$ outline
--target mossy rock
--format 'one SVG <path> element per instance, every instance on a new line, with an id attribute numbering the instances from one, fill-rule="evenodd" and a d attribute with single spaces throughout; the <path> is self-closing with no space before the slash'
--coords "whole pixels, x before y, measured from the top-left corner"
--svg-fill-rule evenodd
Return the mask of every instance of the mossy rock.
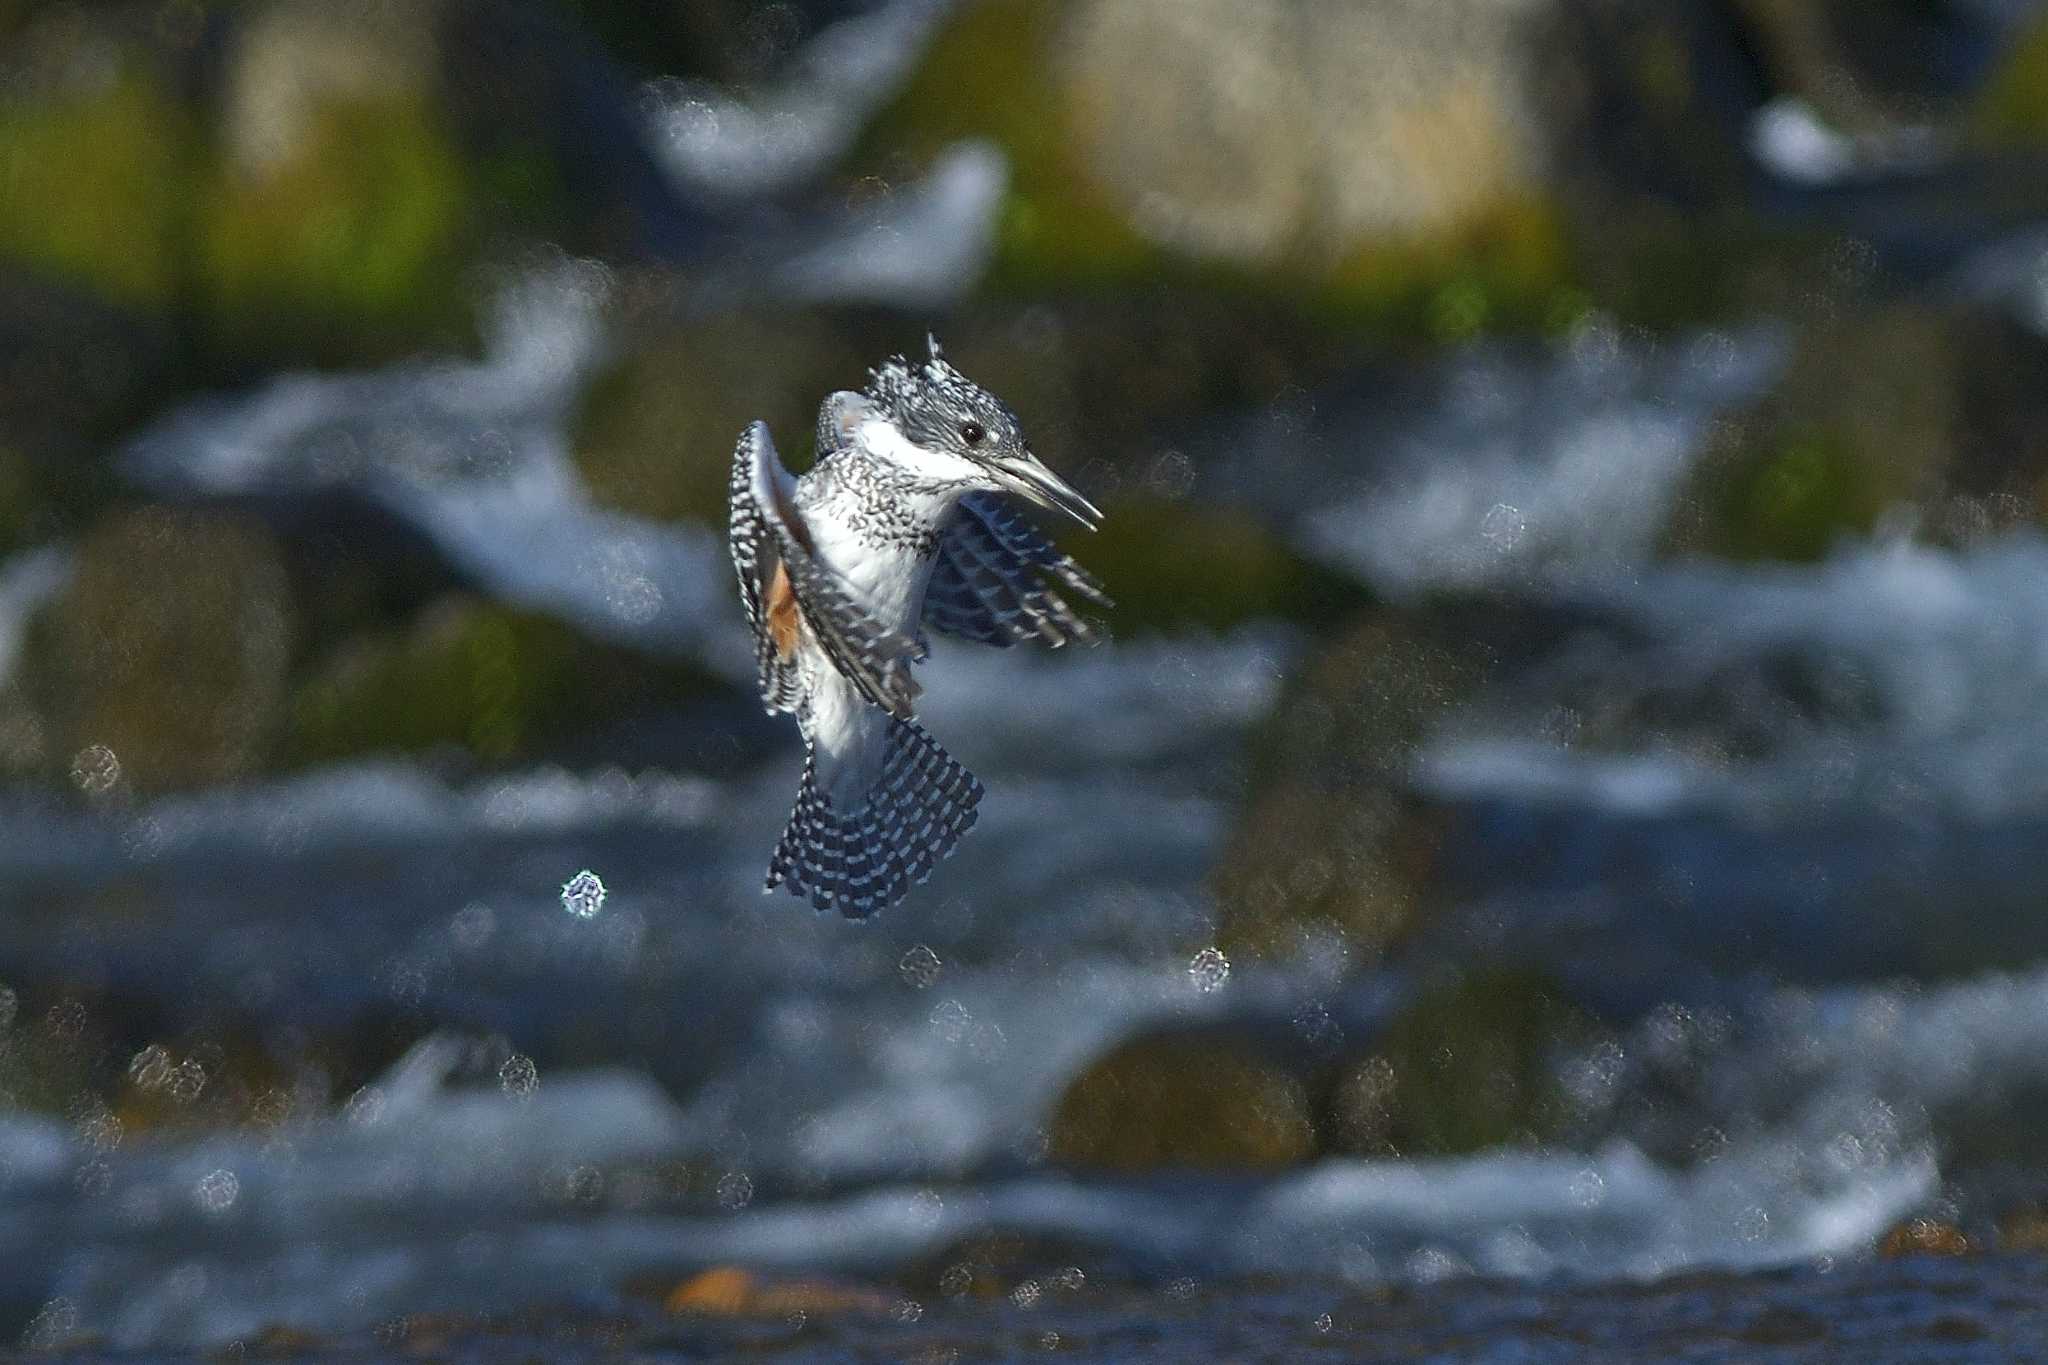
<path id="1" fill-rule="evenodd" d="M 1108 618 L 1119 633 L 1228 628 L 1250 620 L 1275 617 L 1316 625 L 1350 613 L 1366 596 L 1354 582 L 1298 555 L 1252 513 L 1155 496 L 1127 495 L 1107 500 L 1101 530 L 1065 533 L 1062 544 L 1105 584 L 1116 604 Z"/>
<path id="2" fill-rule="evenodd" d="M 280 163 L 256 171 L 222 164 L 203 193 L 196 220 L 198 284 L 219 332 L 265 335 L 309 317 L 345 336 L 361 332 L 408 337 L 460 319 L 465 288 L 470 188 L 461 156 L 425 96 L 398 95 L 327 102 L 314 109 L 306 135 Z"/>
<path id="3" fill-rule="evenodd" d="M 1455 1155 L 1505 1146 L 1536 1146 L 1567 1131 L 1576 1115 L 1555 1074 L 1560 1055 L 1584 1047 L 1602 1034 L 1601 1026 L 1536 973 L 1498 969 L 1471 972 L 1428 991 L 1393 1022 L 1367 1055 L 1345 1062 L 1324 1095 L 1321 1122 L 1325 1147 L 1332 1152 L 1413 1157 Z"/>
<path id="4" fill-rule="evenodd" d="M 245 518 L 226 513 L 135 506 L 110 512 L 83 539 L 73 580 L 36 621 L 24 657 L 23 691 L 46 721 L 48 759 L 63 772 L 90 745 L 111 749 L 126 787 L 141 793 L 209 785 L 245 776 L 259 769 L 282 722 L 295 613 L 282 557 L 268 530 Z"/>
<path id="5" fill-rule="evenodd" d="M 2048 460 L 2040 377 L 2048 350 L 2001 319 L 1955 308 L 1901 303 L 1813 325 L 1799 337 L 1786 372 L 1770 394 L 1716 431 L 1676 505 L 1664 543 L 1670 552 L 1795 561 L 1818 559 L 1841 538 L 1867 535 L 1894 509 L 1912 513 L 1924 533 L 1939 539 L 1963 539 L 2024 518 L 2035 503 Z"/>
<path id="6" fill-rule="evenodd" d="M 530 758 L 608 722 L 701 693 L 709 684 L 697 671 L 589 640 L 554 619 L 455 594 L 432 603 L 408 628 L 357 636 L 317 659 L 293 691 L 282 758 L 291 765 L 382 753 L 414 753 L 445 747 L 463 750 L 488 763 Z"/>
<path id="7" fill-rule="evenodd" d="M 785 463 L 802 470 L 812 454 L 817 406 L 832 390 L 861 387 L 881 354 L 863 355 L 836 323 L 815 313 L 727 314 L 667 332 L 640 345 L 587 387 L 573 431 L 574 459 L 597 501 L 647 517 L 722 525 L 726 517 L 727 477 L 735 444 L 749 422 L 766 419 Z"/>
<path id="8" fill-rule="evenodd" d="M 1159 255 L 1125 220 L 1077 159 L 1059 84 L 1048 77 L 1061 29 L 1072 7 L 1066 0 L 982 0 L 966 6 L 942 25 L 912 77 L 872 122 L 851 160 L 899 178 L 930 162 L 944 146 L 965 138 L 987 138 L 1001 145 L 1010 161 L 1012 182 L 1000 219 L 995 270 L 999 279 L 1016 287 L 1078 280 L 1114 281 L 1140 277 L 1155 267 Z"/>
<path id="9" fill-rule="evenodd" d="M 1523 142 L 1522 119 L 1469 84 L 1447 92 L 1426 116 L 1367 98 L 1315 35 L 1323 28 L 1365 53 L 1380 49 L 1365 36 L 1381 19 L 1330 12 L 1292 18 L 1274 6 L 1151 4 L 1081 0 L 985 0 L 961 7 L 941 28 L 912 78 L 871 123 L 850 161 L 887 182 L 907 178 L 960 138 L 988 138 L 1004 148 L 1013 175 L 999 220 L 991 280 L 998 293 L 1038 294 L 1175 279 L 1257 296 L 1281 297 L 1344 324 L 1425 337 L 1539 324 L 1571 310 L 1570 255 L 1530 156 L 1497 144 Z M 1242 98 L 1243 81 L 1188 85 L 1178 73 L 1257 49 L 1247 60 L 1270 88 Z M 1409 152 L 1411 195 L 1363 194 L 1358 181 L 1388 172 L 1387 145 Z M 1310 68 L 1332 92 L 1327 99 L 1299 90 Z M 1118 53 L 1145 48 L 1149 65 L 1135 71 Z M 1187 141 L 1188 126 L 1208 127 L 1208 137 Z M 1183 218 L 1210 225 L 1199 231 L 1177 228 Z M 1502 25 L 1475 19 L 1490 35 Z"/>
<path id="10" fill-rule="evenodd" d="M 82 282 L 111 300 L 154 306 L 170 303 L 182 283 L 181 230 L 191 205 L 191 176 L 198 145 L 195 123 L 147 54 L 125 47 L 112 53 L 113 70 L 97 80 L 81 75 L 63 82 L 18 82 L 0 97 L 0 256 L 59 278 Z"/>
<path id="11" fill-rule="evenodd" d="M 1974 98 L 1967 116 L 1968 127 L 1977 140 L 1986 145 L 2036 147 L 2048 142 L 2048 19 L 2036 19 L 2012 45 Z"/>
<path id="12" fill-rule="evenodd" d="M 1170 1168 L 1265 1170 L 1297 1165 L 1315 1154 L 1315 1137 L 1306 1084 L 1288 1066 L 1239 1041 L 1219 1036 L 1189 1034 L 1149 1036 L 1121 1044 L 1086 1067 L 1066 1088 L 1050 1122 L 1049 1156 L 1066 1165 L 1130 1172 Z"/>

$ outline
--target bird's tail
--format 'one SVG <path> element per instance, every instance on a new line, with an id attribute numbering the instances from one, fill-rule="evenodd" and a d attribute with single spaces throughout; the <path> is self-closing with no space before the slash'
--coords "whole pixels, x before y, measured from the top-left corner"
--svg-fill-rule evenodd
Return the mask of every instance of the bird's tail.
<path id="1" fill-rule="evenodd" d="M 815 755 L 808 752 L 795 809 L 770 863 L 765 891 L 784 885 L 821 911 L 834 908 L 850 918 L 865 918 L 896 903 L 915 885 L 923 882 L 975 822 L 983 786 L 915 723 L 890 718 L 883 764 L 859 811 L 841 814 L 816 779 Z"/>

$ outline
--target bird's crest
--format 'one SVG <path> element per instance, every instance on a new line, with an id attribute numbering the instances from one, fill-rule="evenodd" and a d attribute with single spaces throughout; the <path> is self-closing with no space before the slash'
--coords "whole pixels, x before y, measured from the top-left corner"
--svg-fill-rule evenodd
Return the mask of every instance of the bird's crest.
<path id="1" fill-rule="evenodd" d="M 915 366 L 901 355 L 891 357 L 871 371 L 866 395 L 876 402 L 897 427 L 913 437 L 937 443 L 947 441 L 963 419 L 974 419 L 989 431 L 1014 442 L 1021 441 L 1017 416 L 1003 403 L 948 362 L 935 335 L 927 333 L 928 360 Z"/>

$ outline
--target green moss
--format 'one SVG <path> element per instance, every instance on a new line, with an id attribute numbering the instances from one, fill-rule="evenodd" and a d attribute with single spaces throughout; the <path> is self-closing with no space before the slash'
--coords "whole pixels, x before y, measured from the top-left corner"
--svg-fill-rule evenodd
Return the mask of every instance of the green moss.
<path id="1" fill-rule="evenodd" d="M 184 110 L 146 73 L 131 65 L 103 86 L 43 92 L 0 99 L 0 255 L 90 286 L 101 294 L 127 302 L 161 304 L 171 298 L 179 282 L 178 229 L 188 191 L 185 180 L 193 133 Z"/>
<path id="2" fill-rule="evenodd" d="M 1242 1170 L 1274 1169 L 1301 1163 L 1314 1153 L 1314 1136 L 1305 1087 L 1287 1068 L 1233 1040 L 1193 1036 L 1160 1036 L 1124 1043 L 1088 1066 L 1067 1087 L 1050 1122 L 1049 1155 L 1065 1164 L 1125 1171 L 1183 1168 Z"/>
<path id="3" fill-rule="evenodd" d="M 986 0 L 966 6 L 942 27 L 911 80 L 874 120 L 855 153 L 855 164 L 927 163 L 940 149 L 963 138 L 987 138 L 1004 147 L 1013 177 L 1000 217 L 994 274 L 997 285 L 1028 289 L 1077 280 L 1111 281 L 1143 276 L 1158 266 L 1159 253 L 1124 220 L 1078 162 L 1070 119 L 1081 116 L 1065 107 L 1059 82 L 1050 75 L 1054 42 L 1069 7 L 1049 0 Z"/>
<path id="4" fill-rule="evenodd" d="M 1671 551 L 1743 558 L 1810 560 L 1823 556 L 1840 537 L 1866 534 L 1892 505 L 1931 506 L 1960 467 L 1980 419 L 1972 410 L 1971 390 L 2008 363 L 1999 333 L 1973 314 L 1903 303 L 1818 324 L 1804 332 L 1775 391 L 1716 432 L 1690 477 L 1687 495 L 1679 500 L 1665 544 Z"/>
<path id="5" fill-rule="evenodd" d="M 2048 22 L 2038 22 L 2009 50 L 1998 70 L 1985 82 L 1967 119 L 1973 132 L 1983 142 L 1994 145 L 2037 145 L 2048 140 Z"/>
<path id="6" fill-rule="evenodd" d="M 424 97 L 398 96 L 375 100 L 332 100 L 315 110 L 307 137 L 288 162 L 257 174 L 221 165 L 207 187 L 197 216 L 198 270 L 209 307 L 228 330 L 297 318 L 318 318 L 333 326 L 408 329 L 446 318 L 461 307 L 469 186 L 461 158 L 433 108 Z"/>
<path id="7" fill-rule="evenodd" d="M 1711 549 L 1733 558 L 1814 561 L 1824 556 L 1839 537 L 1869 532 L 1883 509 L 1884 500 L 1863 459 L 1838 435 L 1820 428 L 1792 433 L 1781 447 L 1765 452 L 1730 480 L 1715 519 L 1720 529 Z"/>
<path id="8" fill-rule="evenodd" d="M 1293 553 L 1253 515 L 1156 497 L 1128 496 L 1108 500 L 1102 529 L 1097 533 L 1077 532 L 1066 537 L 1065 547 L 1100 579 L 1117 603 L 1109 618 L 1118 631 L 1174 630 L 1197 627 L 1221 630 L 1251 619 L 1273 617 L 1315 623 L 1360 604 L 1366 593 L 1349 580 Z"/>
<path id="9" fill-rule="evenodd" d="M 319 661 L 294 691 L 284 754 L 287 763 L 307 763 L 381 752 L 416 752 L 452 745 L 493 762 L 534 755 L 548 746 L 641 707 L 669 704 L 705 689 L 703 678 L 687 668 L 650 661 L 629 651 L 593 643 L 554 619 L 459 596 L 436 603 L 410 630 L 358 637 Z"/>
<path id="10" fill-rule="evenodd" d="M 1537 196 L 1520 196 L 1501 202 L 1463 226 L 1424 236 L 1358 244 L 1323 280 L 1302 279 L 1294 286 L 1329 316 L 1454 343 L 1491 330 L 1566 330 L 1586 309 L 1585 297 L 1574 285 L 1565 231 L 1556 208 Z"/>
<path id="11" fill-rule="evenodd" d="M 1329 1147 L 1340 1152 L 1413 1156 L 1456 1155 L 1503 1146 L 1533 1146 L 1561 1132 L 1572 1118 L 1571 1105 L 1553 1073 L 1560 1050 L 1585 1044 L 1598 1030 L 1588 1016 L 1558 995 L 1547 980 L 1529 971 L 1496 970 L 1474 973 L 1427 994 L 1393 1023 L 1369 1056 L 1347 1065 L 1330 1091 L 1323 1121 Z"/>

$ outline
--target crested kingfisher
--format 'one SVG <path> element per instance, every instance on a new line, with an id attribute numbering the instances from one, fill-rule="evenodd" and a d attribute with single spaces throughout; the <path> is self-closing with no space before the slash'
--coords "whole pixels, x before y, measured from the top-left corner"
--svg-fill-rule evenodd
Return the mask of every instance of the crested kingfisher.
<path id="1" fill-rule="evenodd" d="M 928 654 L 924 626 L 1002 648 L 1028 638 L 1053 646 L 1094 639 L 1094 630 L 1060 592 L 1109 606 L 1100 584 L 1004 500 L 1010 493 L 1096 529 L 1101 512 L 1029 451 L 1013 410 L 947 363 L 935 338 L 928 338 L 929 359 L 917 366 L 895 356 L 873 371 L 866 389 L 830 394 L 818 412 L 816 461 L 800 479 L 783 469 L 765 423 L 754 421 L 737 442 L 730 482 L 730 549 L 755 642 L 760 690 L 768 713 L 794 713 L 807 749 L 795 808 L 769 864 L 764 894 L 781 885 L 818 908 L 862 919 L 897 902 L 948 855 L 973 822 L 984 789 L 913 720 L 919 690 L 909 668 Z"/>

